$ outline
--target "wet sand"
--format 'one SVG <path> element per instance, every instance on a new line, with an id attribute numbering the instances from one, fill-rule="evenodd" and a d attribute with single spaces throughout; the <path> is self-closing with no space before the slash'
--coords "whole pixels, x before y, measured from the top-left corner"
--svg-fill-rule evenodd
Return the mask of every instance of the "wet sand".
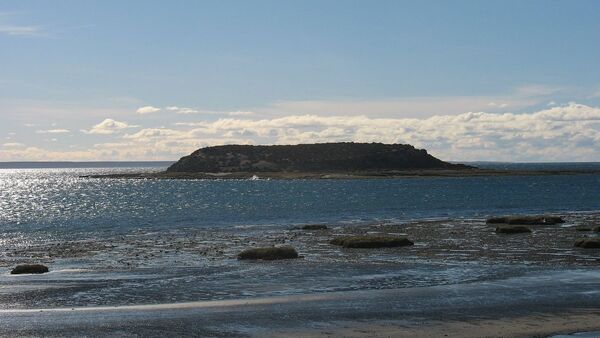
<path id="1" fill-rule="evenodd" d="M 272 332 L 265 331 L 261 332 L 270 336 L 301 337 L 414 337 L 454 337 L 458 338 L 483 337 L 550 337 L 556 335 L 567 335 L 590 332 L 587 337 L 600 336 L 600 325 L 597 321 L 600 317 L 600 310 L 591 310 L 589 311 L 575 311 L 558 315 L 554 314 L 541 314 L 525 316 L 518 318 L 505 318 L 494 320 L 448 321 L 436 321 L 417 323 L 396 323 L 392 321 L 357 325 L 353 323 L 342 324 L 335 328 L 288 331 L 284 330 Z"/>
<path id="2" fill-rule="evenodd" d="M 418 288 L 340 292 L 315 295 L 303 295 L 240 300 L 197 302 L 173 304 L 49 309 L 1 310 L 0 335 L 39 336 L 156 336 L 289 337 L 537 337 L 581 331 L 600 330 L 600 296 L 597 291 L 600 275 L 597 271 L 582 271 L 578 270 L 536 274 L 524 277 L 509 278 L 492 283 L 486 282 Z"/>

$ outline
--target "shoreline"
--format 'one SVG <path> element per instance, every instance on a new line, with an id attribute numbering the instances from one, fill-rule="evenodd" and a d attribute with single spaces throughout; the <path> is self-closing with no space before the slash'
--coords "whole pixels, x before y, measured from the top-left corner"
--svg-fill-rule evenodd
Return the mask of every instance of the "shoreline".
<path id="1" fill-rule="evenodd" d="M 80 178 L 136 179 L 180 179 L 184 180 L 205 179 L 221 180 L 226 179 L 270 179 L 285 180 L 308 179 L 327 179 L 332 180 L 339 179 L 343 180 L 352 179 L 380 179 L 438 177 L 483 177 L 506 176 L 541 176 L 564 175 L 589 175 L 600 174 L 600 170 L 508 170 L 486 169 L 422 169 L 420 170 L 380 171 L 358 172 L 225 172 L 213 173 L 191 172 L 145 172 L 110 174 L 84 175 Z"/>
<path id="2" fill-rule="evenodd" d="M 551 277 L 570 276 L 574 271 L 564 270 L 558 275 L 549 273 L 539 282 L 531 280 L 531 276 L 502 279 L 492 283 L 484 282 L 398 289 L 350 291 L 328 293 L 244 299 L 139 305 L 59 308 L 44 308 L 0 310 L 4 322 L 0 329 L 0 335 L 55 336 L 71 336 L 83 333 L 96 336 L 151 335 L 173 336 L 190 335 L 228 337 L 395 337 L 542 337 L 600 330 L 600 309 L 597 305 L 597 296 L 586 297 L 581 293 L 588 293 L 595 289 L 588 278 L 576 278 L 566 281 Z M 531 300 L 531 293 L 539 293 L 540 299 Z"/>

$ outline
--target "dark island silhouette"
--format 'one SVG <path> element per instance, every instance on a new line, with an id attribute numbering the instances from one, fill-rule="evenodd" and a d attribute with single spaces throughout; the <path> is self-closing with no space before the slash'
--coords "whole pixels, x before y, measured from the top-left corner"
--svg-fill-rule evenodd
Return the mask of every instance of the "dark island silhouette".
<path id="1" fill-rule="evenodd" d="M 451 177 L 525 175 L 566 175 L 589 174 L 597 171 L 590 170 L 521 170 L 483 169 L 463 164 L 446 162 L 431 155 L 424 149 L 418 149 L 408 144 L 363 143 L 340 142 L 338 143 L 324 143 L 289 145 L 224 145 L 201 148 L 175 162 L 166 171 L 91 175 L 81 176 L 88 178 L 159 179 L 337 179 L 395 178 L 418 177 Z"/>
<path id="2" fill-rule="evenodd" d="M 250 172 L 343 172 L 427 169 L 465 169 L 473 168 L 462 164 L 454 164 L 442 161 L 429 154 L 423 149 L 419 149 L 407 144 L 362 143 L 341 142 L 339 143 L 329 143 L 257 146 L 253 145 L 227 145 L 202 148 L 195 151 L 191 154 L 182 158 L 167 169 L 168 173 L 227 173 Z"/>

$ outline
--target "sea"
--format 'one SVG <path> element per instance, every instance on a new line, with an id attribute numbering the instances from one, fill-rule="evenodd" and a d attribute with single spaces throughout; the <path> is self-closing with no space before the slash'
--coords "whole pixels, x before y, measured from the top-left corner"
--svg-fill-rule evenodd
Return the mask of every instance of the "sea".
<path id="1" fill-rule="evenodd" d="M 327 239 L 346 228 L 420 221 L 470 222 L 481 227 L 486 217 L 502 215 L 556 213 L 578 219 L 600 213 L 600 163 L 471 163 L 479 167 L 512 170 L 591 170 L 588 174 L 572 175 L 399 178 L 395 179 L 317 180 L 160 180 L 84 178 L 88 175 L 164 171 L 169 162 L 154 163 L 8 163 L 0 164 L 0 309 L 112 306 L 222 300 L 368 290 L 396 289 L 459 284 L 523 277 L 538 273 L 553 273 L 565 267 L 539 267 L 535 264 L 503 264 L 416 257 L 376 250 L 368 254 L 346 252 L 328 244 Z M 298 246 L 301 260 L 270 262 L 245 262 L 236 260 L 236 253 L 247 247 L 288 244 Z M 50 274 L 11 276 L 10 269 L 19 263 L 43 263 L 50 267 Z M 574 266 L 577 272 L 569 275 L 588 281 L 587 288 L 596 289 L 600 277 L 595 267 Z M 331 232 L 308 235 L 294 229 L 305 224 L 327 224 Z M 568 221 L 565 227 L 577 225 Z"/>

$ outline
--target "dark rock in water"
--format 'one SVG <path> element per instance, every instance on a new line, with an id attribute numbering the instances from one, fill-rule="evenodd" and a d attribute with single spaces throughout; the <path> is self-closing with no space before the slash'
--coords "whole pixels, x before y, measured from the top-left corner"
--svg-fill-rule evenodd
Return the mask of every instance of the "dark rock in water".
<path id="1" fill-rule="evenodd" d="M 551 225 L 555 224 L 564 223 L 564 220 L 559 216 L 554 216 L 543 215 L 539 216 L 512 216 L 496 217 L 487 219 L 486 223 L 491 224 L 504 224 L 527 225 Z"/>
<path id="2" fill-rule="evenodd" d="M 14 268 L 11 272 L 11 274 L 40 274 L 49 272 L 49 271 L 48 267 L 40 264 L 22 264 L 24 265 L 19 265 Z"/>
<path id="3" fill-rule="evenodd" d="M 574 246 L 576 247 L 585 248 L 600 248 L 600 238 L 582 238 L 584 239 L 579 239 L 575 242 Z"/>
<path id="4" fill-rule="evenodd" d="M 362 143 L 331 143 L 288 145 L 256 146 L 250 145 L 227 145 L 202 148 L 183 158 L 168 168 L 166 172 L 208 173 L 241 172 L 326 172 L 339 171 L 343 172 L 362 171 L 374 171 L 420 169 L 472 169 L 473 167 L 445 162 L 434 157 L 422 149 L 417 149 L 410 145 L 400 144 Z"/>
<path id="5" fill-rule="evenodd" d="M 503 224 L 497 226 L 495 231 L 498 233 L 508 234 L 523 233 L 532 233 L 531 229 L 526 226 L 522 225 Z"/>
<path id="6" fill-rule="evenodd" d="M 405 237 L 390 236 L 380 235 L 368 235 L 364 236 L 349 236 L 339 237 L 331 240 L 330 244 L 342 246 L 346 248 L 378 248 L 397 247 L 414 245 L 414 243 Z"/>
<path id="7" fill-rule="evenodd" d="M 237 258 L 240 260 L 272 260 L 291 259 L 298 258 L 299 256 L 296 250 L 292 247 L 286 246 L 288 247 L 279 247 L 257 248 L 248 249 L 238 254 Z"/>
<path id="8" fill-rule="evenodd" d="M 575 230 L 580 231 L 591 231 L 593 230 L 591 226 L 587 225 L 580 225 L 576 227 Z"/>
<path id="9" fill-rule="evenodd" d="M 597 226 L 592 229 L 594 232 L 600 232 L 600 226 Z"/>
<path id="10" fill-rule="evenodd" d="M 327 225 L 321 224 L 308 224 L 306 225 L 305 225 L 298 227 L 298 229 L 303 230 L 324 230 L 328 229 Z"/>

